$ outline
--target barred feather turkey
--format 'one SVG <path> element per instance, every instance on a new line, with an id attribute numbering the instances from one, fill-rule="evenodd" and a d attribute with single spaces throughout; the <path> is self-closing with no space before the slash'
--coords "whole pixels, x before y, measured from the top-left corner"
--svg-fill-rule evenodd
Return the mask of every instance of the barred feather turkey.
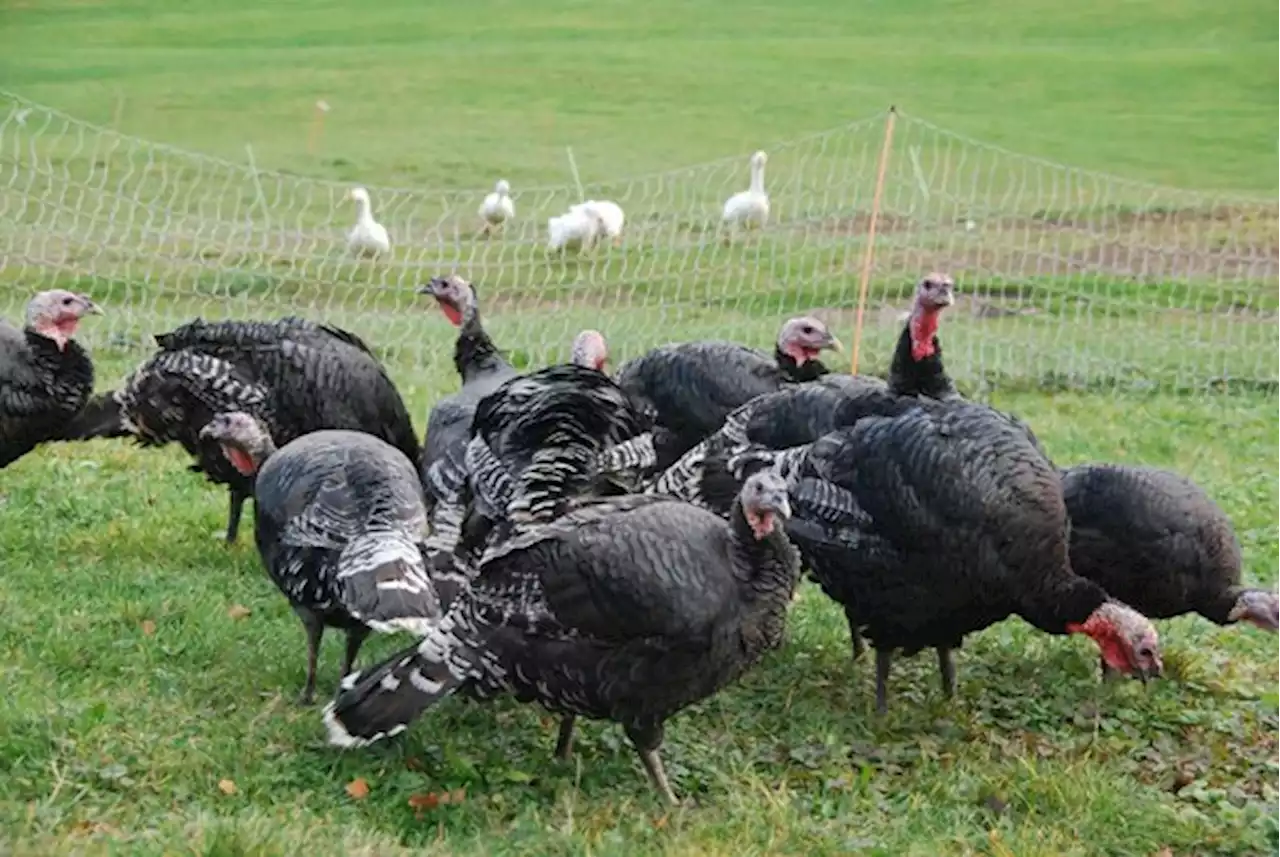
<path id="1" fill-rule="evenodd" d="M 218 445 L 232 464 L 246 476 L 255 478 L 255 542 L 269 576 L 287 598 L 305 628 L 308 647 L 307 677 L 299 701 L 308 705 L 314 696 L 319 649 L 326 626 L 345 630 L 347 643 L 341 674 L 348 674 L 370 629 L 381 632 L 408 631 L 421 636 L 442 616 L 451 599 L 465 586 L 465 577 L 439 575 L 429 568 L 425 542 L 427 519 L 416 466 L 399 450 L 368 433 L 325 429 L 301 436 L 277 450 L 265 426 L 248 413 L 234 412 L 215 415 L 201 430 L 200 437 Z"/>
<path id="2" fill-rule="evenodd" d="M 1154 619 L 1194 612 L 1220 625 L 1244 621 L 1275 634 L 1280 623 L 1276 592 L 1241 585 L 1241 550 L 1228 516 L 1198 485 L 1180 474 L 1149 467 L 1085 463 L 1062 472 L 1064 499 L 1071 523 L 1070 556 L 1073 569 Z"/>
<path id="3" fill-rule="evenodd" d="M 62 290 L 48 290 L 34 295 L 26 305 L 24 326 L 21 331 L 0 320 L 0 468 L 7 466 L 46 441 L 62 439 L 73 420 L 89 402 L 94 382 L 94 369 L 89 355 L 73 338 L 84 315 L 101 313 L 101 309 L 89 297 Z"/>
<path id="4" fill-rule="evenodd" d="M 176 442 L 197 460 L 191 469 L 229 488 L 230 498 L 226 541 L 235 542 L 245 500 L 252 495 L 252 480 L 233 467 L 216 444 L 200 437 L 200 430 L 218 412 L 244 411 L 264 423 L 277 447 L 313 430 L 332 429 L 363 431 L 385 440 L 416 462 L 421 449 L 403 401 L 378 359 L 359 337 L 342 329 L 290 316 L 277 321 L 227 321 L 212 323 L 198 319 L 155 338 L 160 350 L 143 364 L 115 391 L 96 398 L 77 421 L 74 439 L 130 435 L 146 447 Z"/>
<path id="5" fill-rule="evenodd" d="M 676 801 L 658 754 L 666 719 L 729 684 L 783 639 L 786 612 L 799 574 L 799 557 L 779 526 L 790 513 L 785 484 L 771 473 L 761 473 L 745 481 L 730 522 L 670 498 L 634 495 L 582 502 L 559 518 L 530 527 L 488 550 L 472 587 L 418 646 L 400 653 L 373 668 L 348 676 L 324 716 L 331 743 L 356 747 L 402 731 L 431 704 L 459 690 L 482 699 L 506 692 L 564 715 L 556 754 L 568 756 L 577 715 L 621 723 L 655 788 L 669 803 Z"/>
<path id="6" fill-rule="evenodd" d="M 470 509 L 462 540 L 463 551 L 473 553 L 532 521 L 551 519 L 578 498 L 616 493 L 611 485 L 602 484 L 596 464 L 603 449 L 639 434 L 648 427 L 647 417 L 630 396 L 599 370 L 570 363 L 556 365 L 513 379 L 485 398 L 477 409 L 464 459 Z"/>

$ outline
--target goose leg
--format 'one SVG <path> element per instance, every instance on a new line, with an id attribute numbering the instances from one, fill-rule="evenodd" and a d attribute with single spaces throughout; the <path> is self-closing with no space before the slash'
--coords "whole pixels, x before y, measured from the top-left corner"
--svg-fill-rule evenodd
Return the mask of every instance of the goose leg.
<path id="1" fill-rule="evenodd" d="M 230 490 L 228 523 L 225 538 L 226 544 L 231 544 L 236 542 L 244 505 L 248 495 L 234 488 Z"/>
<path id="2" fill-rule="evenodd" d="M 298 705 L 311 705 L 314 700 L 318 655 L 324 631 L 324 623 L 320 616 L 305 607 L 294 606 L 294 610 L 302 622 L 307 636 L 308 654 L 307 676 L 304 687 L 298 698 Z"/>
<path id="3" fill-rule="evenodd" d="M 346 629 L 346 650 L 340 676 L 345 677 L 352 672 L 356 658 L 361 647 L 370 632 L 367 626 L 359 625 Z"/>
<path id="4" fill-rule="evenodd" d="M 677 806 L 678 802 L 668 780 L 658 750 L 662 742 L 663 732 L 661 725 L 654 727 L 626 727 L 626 732 L 636 749 L 653 787 L 666 802 Z"/>
<path id="5" fill-rule="evenodd" d="M 883 715 L 887 713 L 887 684 L 892 657 L 892 651 L 888 649 L 876 649 L 876 714 Z"/>
<path id="6" fill-rule="evenodd" d="M 956 685 L 955 669 L 952 648 L 940 646 L 936 649 L 943 693 L 948 700 L 954 696 Z"/>
<path id="7" fill-rule="evenodd" d="M 560 722 L 557 742 L 554 753 L 556 758 L 566 760 L 570 758 L 572 754 L 575 722 L 577 716 L 570 714 L 562 717 Z"/>

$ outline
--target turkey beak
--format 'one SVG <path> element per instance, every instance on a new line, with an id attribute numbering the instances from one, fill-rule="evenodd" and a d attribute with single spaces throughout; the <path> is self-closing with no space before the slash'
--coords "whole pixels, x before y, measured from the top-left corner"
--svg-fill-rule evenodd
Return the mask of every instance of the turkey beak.
<path id="1" fill-rule="evenodd" d="M 841 353 L 844 351 L 843 346 L 839 339 L 832 334 L 828 334 L 824 342 L 823 347 Z"/>
<path id="2" fill-rule="evenodd" d="M 765 508 L 771 509 L 777 516 L 784 520 L 790 519 L 792 514 L 789 498 L 785 491 L 773 492 L 765 498 L 764 504 Z"/>
<path id="3" fill-rule="evenodd" d="M 200 430 L 199 435 L 200 439 L 220 440 L 223 427 L 223 420 L 219 417 L 215 417 Z"/>
<path id="4" fill-rule="evenodd" d="M 102 315 L 103 311 L 101 307 L 94 302 L 88 297 L 84 295 L 80 295 L 79 297 L 83 304 L 83 312 L 89 314 Z"/>
<path id="5" fill-rule="evenodd" d="M 936 300 L 936 304 L 939 308 L 952 306 L 955 301 L 953 289 L 948 285 L 941 293 Z"/>
<path id="6" fill-rule="evenodd" d="M 431 279 L 428 283 L 421 285 L 417 290 L 418 294 L 435 296 L 437 290 L 442 283 L 441 278 L 437 277 Z"/>

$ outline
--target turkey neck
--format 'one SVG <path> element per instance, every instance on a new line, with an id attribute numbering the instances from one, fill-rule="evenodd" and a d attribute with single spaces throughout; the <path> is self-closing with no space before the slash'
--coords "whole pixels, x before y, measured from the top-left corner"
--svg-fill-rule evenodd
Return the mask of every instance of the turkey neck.
<path id="1" fill-rule="evenodd" d="M 504 362 L 498 350 L 481 323 L 477 306 L 473 302 L 465 312 L 456 343 L 454 359 L 455 367 L 465 384 L 480 374 L 491 371 L 502 366 Z"/>
<path id="2" fill-rule="evenodd" d="M 65 349 L 59 349 L 55 341 L 27 326 L 24 330 L 25 337 L 33 359 L 43 369 L 57 375 L 63 373 L 74 373 L 79 377 L 65 379 L 73 381 L 86 381 L 92 386 L 94 377 L 92 364 L 83 348 L 73 339 L 67 340 Z"/>
<path id="3" fill-rule="evenodd" d="M 1055 634 L 1067 634 L 1078 630 L 1075 626 L 1083 625 L 1098 608 L 1111 599 L 1103 588 L 1095 583 L 1069 571 L 1059 572 L 1048 579 L 1044 585 L 1022 595 L 1023 607 L 1019 612 L 1022 617 L 1042 631 Z"/>
<path id="4" fill-rule="evenodd" d="M 730 555 L 739 583 L 745 609 L 741 628 L 742 642 L 749 658 L 780 645 L 784 634 L 786 614 L 799 578 L 799 554 L 782 530 L 781 521 L 776 522 L 774 531 L 763 539 L 757 539 L 746 520 L 740 499 L 735 501 L 730 517 Z"/>
<path id="5" fill-rule="evenodd" d="M 891 391 L 900 395 L 909 395 L 942 398 L 954 393 L 955 389 L 944 368 L 940 343 L 935 333 L 939 310 L 930 310 L 917 306 L 913 310 L 898 340 L 890 368 L 889 383 Z M 929 353 L 917 359 L 914 353 L 914 330 L 929 336 Z"/>
<path id="6" fill-rule="evenodd" d="M 819 360 L 815 359 L 809 360 L 802 364 L 797 363 L 794 357 L 784 351 L 781 346 L 775 344 L 775 359 L 779 367 L 788 380 L 799 382 L 807 382 L 815 380 L 829 373 L 828 368 Z"/>

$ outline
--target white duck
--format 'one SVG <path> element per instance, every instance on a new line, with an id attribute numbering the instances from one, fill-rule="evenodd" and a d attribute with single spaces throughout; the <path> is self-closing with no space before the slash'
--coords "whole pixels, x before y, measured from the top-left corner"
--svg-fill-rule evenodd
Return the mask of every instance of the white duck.
<path id="1" fill-rule="evenodd" d="M 588 200 L 582 203 L 576 204 L 570 207 L 571 212 L 578 210 L 586 210 L 594 214 L 599 220 L 602 226 L 604 236 L 610 238 L 617 247 L 621 242 L 621 236 L 626 217 L 621 207 L 613 201 L 593 200 Z"/>
<path id="2" fill-rule="evenodd" d="M 355 225 L 347 232 L 347 245 L 349 251 L 361 256 L 373 256 L 390 251 L 389 235 L 385 227 L 374 219 L 371 210 L 371 201 L 367 190 L 362 187 L 354 187 L 348 193 L 347 198 L 355 202 L 357 207 L 357 217 Z"/>
<path id="3" fill-rule="evenodd" d="M 750 158 L 751 176 L 749 190 L 734 194 L 725 203 L 722 216 L 722 225 L 728 227 L 729 231 L 726 241 L 740 228 L 763 228 L 768 219 L 770 208 L 769 198 L 764 189 L 764 173 L 768 155 L 763 151 L 757 151 Z"/>
<path id="4" fill-rule="evenodd" d="M 571 250 L 579 253 L 592 248 L 601 235 L 605 233 L 605 226 L 599 214 L 593 209 L 575 205 L 565 214 L 548 219 L 548 238 L 547 251 L 552 252 L 561 252 Z"/>
<path id="5" fill-rule="evenodd" d="M 485 197 L 479 209 L 479 215 L 486 222 L 481 233 L 486 234 L 501 226 L 508 220 L 514 218 L 515 213 L 513 201 L 510 196 L 510 185 L 504 178 L 496 183 L 494 191 Z"/>

